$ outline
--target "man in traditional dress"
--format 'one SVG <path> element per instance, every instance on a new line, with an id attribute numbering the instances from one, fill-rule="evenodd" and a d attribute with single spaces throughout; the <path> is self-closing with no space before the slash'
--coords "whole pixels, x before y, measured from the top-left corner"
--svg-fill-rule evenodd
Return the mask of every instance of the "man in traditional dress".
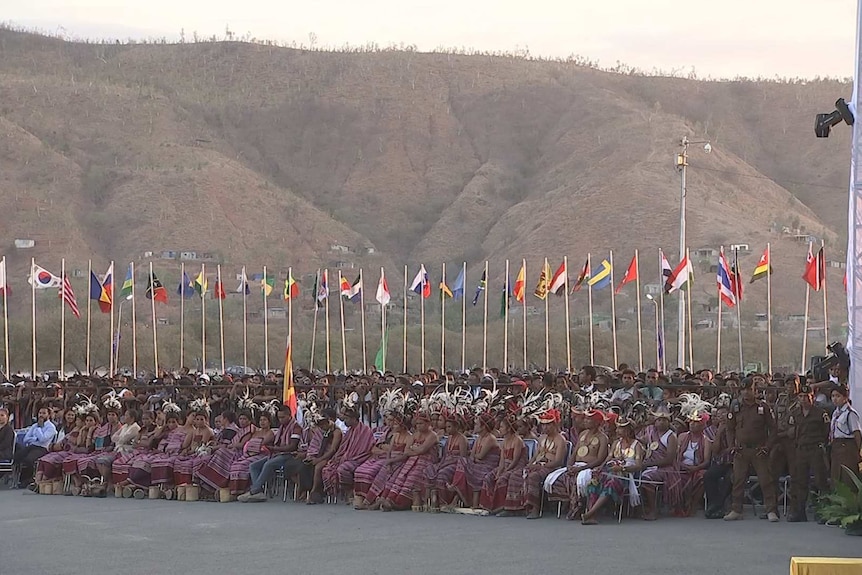
<path id="1" fill-rule="evenodd" d="M 249 492 L 238 496 L 238 502 L 265 502 L 267 498 L 263 490 L 264 485 L 272 478 L 278 469 L 282 469 L 288 460 L 294 459 L 301 437 L 302 429 L 293 417 L 289 406 L 284 405 L 279 408 L 278 416 L 280 425 L 275 434 L 274 444 L 269 447 L 270 457 L 253 462 L 249 469 L 251 484 Z"/>

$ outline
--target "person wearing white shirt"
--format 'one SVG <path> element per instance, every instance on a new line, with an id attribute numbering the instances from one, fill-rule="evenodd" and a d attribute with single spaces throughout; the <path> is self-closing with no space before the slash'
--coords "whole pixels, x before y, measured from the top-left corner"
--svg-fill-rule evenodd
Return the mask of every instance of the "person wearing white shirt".
<path id="1" fill-rule="evenodd" d="M 611 403 L 620 405 L 633 399 L 637 392 L 635 385 L 636 373 L 630 369 L 626 369 L 622 372 L 621 379 L 624 386 L 625 387 L 615 390 L 611 398 Z"/>
<path id="2" fill-rule="evenodd" d="M 20 473 L 19 488 L 25 488 L 30 482 L 34 473 L 37 460 L 48 452 L 48 448 L 56 435 L 56 428 L 50 419 L 50 410 L 46 407 L 42 407 L 38 410 L 37 421 L 27 429 L 22 441 L 22 448 L 17 450 L 14 455 L 14 463 L 20 466 Z"/>
<path id="3" fill-rule="evenodd" d="M 862 425 L 859 414 L 850 406 L 847 387 L 840 386 L 832 390 L 832 401 L 837 406 L 832 415 L 830 426 L 831 454 L 831 478 L 833 489 L 841 480 L 855 491 L 855 485 L 846 474 L 845 466 L 858 476 L 862 447 Z"/>

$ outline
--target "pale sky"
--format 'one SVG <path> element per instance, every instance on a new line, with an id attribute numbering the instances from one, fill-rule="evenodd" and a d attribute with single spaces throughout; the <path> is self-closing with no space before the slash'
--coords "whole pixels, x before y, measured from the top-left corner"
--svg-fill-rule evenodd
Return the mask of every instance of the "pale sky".
<path id="1" fill-rule="evenodd" d="M 194 30 L 202 37 L 223 36 L 227 25 L 236 35 L 307 44 L 313 32 L 319 46 L 363 45 L 372 41 L 382 46 L 394 43 L 414 44 L 423 52 L 442 45 L 508 51 L 527 48 L 534 55 L 562 57 L 578 53 L 609 67 L 618 61 L 647 70 L 655 69 L 687 71 L 693 67 L 700 77 L 762 76 L 767 77 L 852 76 L 855 45 L 856 2 L 849 0 L 588 0 L 398 0 L 144 0 L 0 0 L 0 17 L 13 24 L 66 36 L 114 39 L 160 37 L 178 41 L 182 28 L 190 39 Z"/>

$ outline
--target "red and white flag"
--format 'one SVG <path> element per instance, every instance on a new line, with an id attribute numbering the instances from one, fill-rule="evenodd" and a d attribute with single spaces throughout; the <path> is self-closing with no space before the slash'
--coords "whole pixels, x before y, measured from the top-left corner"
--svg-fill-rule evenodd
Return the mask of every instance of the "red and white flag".
<path id="1" fill-rule="evenodd" d="M 619 294 L 621 290 L 625 285 L 638 279 L 638 259 L 636 254 L 632 260 L 624 276 L 615 290 L 615 294 Z"/>
<path id="2" fill-rule="evenodd" d="M 819 291 L 823 287 L 825 280 L 825 257 L 823 248 L 821 248 L 815 256 L 811 250 L 810 244 L 808 253 L 805 271 L 802 277 L 815 291 Z"/>
<path id="3" fill-rule="evenodd" d="M 567 283 L 567 274 L 566 261 L 564 260 L 554 274 L 549 288 L 549 292 L 558 295 L 562 295 L 562 291 Z"/>
<path id="4" fill-rule="evenodd" d="M 63 277 L 62 283 L 58 291 L 58 297 L 63 300 L 69 307 L 74 316 L 79 319 L 81 317 L 79 308 L 77 303 L 76 298 L 67 275 Z"/>
<path id="5" fill-rule="evenodd" d="M 381 274 L 376 293 L 376 300 L 383 306 L 389 305 L 391 298 L 387 282 L 385 276 L 383 268 L 381 268 Z"/>

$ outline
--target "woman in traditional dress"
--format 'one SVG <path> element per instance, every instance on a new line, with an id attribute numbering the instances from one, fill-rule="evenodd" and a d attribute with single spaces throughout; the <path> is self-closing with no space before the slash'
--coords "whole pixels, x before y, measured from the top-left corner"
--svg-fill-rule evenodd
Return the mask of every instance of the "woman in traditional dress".
<path id="1" fill-rule="evenodd" d="M 65 459 L 73 450 L 76 445 L 81 430 L 84 426 L 84 417 L 76 414 L 74 410 L 70 408 L 64 412 L 62 425 L 58 430 L 57 438 L 49 447 L 49 453 L 41 457 L 37 462 L 34 483 L 58 479 L 63 475 L 62 466 Z"/>
<path id="2" fill-rule="evenodd" d="M 620 503 L 627 486 L 633 503 L 637 502 L 637 492 L 632 475 L 640 471 L 643 465 L 644 449 L 642 445 L 635 437 L 634 426 L 629 419 L 621 417 L 616 419 L 617 438 L 613 443 L 606 461 L 600 473 L 594 473 L 588 489 L 588 509 L 582 517 L 582 524 L 587 525 L 597 524 L 596 514 L 610 501 Z"/>
<path id="3" fill-rule="evenodd" d="M 174 463 L 180 455 L 187 438 L 194 431 L 191 425 L 194 415 L 190 414 L 183 417 L 182 413 L 178 411 L 176 420 L 178 425 L 169 431 L 166 437 L 167 441 L 159 453 L 150 458 L 151 474 L 151 485 L 160 487 L 166 499 L 172 499 L 174 494 L 173 486 L 174 468 Z M 183 425 L 178 424 L 184 421 Z"/>
<path id="4" fill-rule="evenodd" d="M 709 419 L 708 413 L 700 413 L 696 411 L 688 416 L 689 424 L 689 431 L 681 434 L 678 441 L 677 467 L 681 473 L 684 482 L 682 489 L 684 506 L 682 507 L 680 515 L 687 516 L 692 516 L 697 508 L 703 506 L 704 486 L 704 476 L 711 462 L 713 441 L 709 440 L 705 433 L 705 427 Z"/>
<path id="5" fill-rule="evenodd" d="M 509 485 L 511 477 L 523 478 L 523 470 L 527 462 L 527 451 L 522 438 L 516 432 L 513 418 L 507 417 L 501 419 L 498 427 L 503 439 L 500 459 L 497 468 L 484 477 L 480 497 L 480 506 L 492 514 L 500 514 L 505 510 L 507 502 L 512 506 L 521 506 L 520 485 L 516 493 L 510 494 Z"/>
<path id="6" fill-rule="evenodd" d="M 608 436 L 603 432 L 604 416 L 602 412 L 595 410 L 588 410 L 582 415 L 581 424 L 583 428 L 578 437 L 578 447 L 574 449 L 564 477 L 560 481 L 554 482 L 550 500 L 567 500 L 569 509 L 566 516 L 569 521 L 580 517 L 585 509 L 588 485 L 591 481 L 594 470 L 602 466 L 607 459 L 609 444 Z"/>
<path id="7" fill-rule="evenodd" d="M 102 475 L 97 460 L 112 451 L 114 446 L 112 437 L 121 427 L 120 418 L 122 406 L 117 399 L 112 397 L 113 401 L 106 403 L 106 422 L 97 428 L 93 435 L 93 450 L 88 456 L 77 459 L 77 473 L 72 474 L 72 483 L 81 489 L 81 495 L 87 496 L 94 495 L 102 496 L 106 495 L 105 484 L 105 479 Z M 110 473 L 108 473 L 108 481 L 110 481 Z"/>
<path id="8" fill-rule="evenodd" d="M 250 476 L 250 466 L 257 461 L 266 458 L 269 454 L 269 448 L 273 443 L 275 438 L 272 428 L 272 423 L 274 416 L 270 410 L 263 410 L 260 414 L 258 420 L 259 427 L 244 445 L 242 451 L 242 455 L 232 462 L 229 472 L 229 488 L 232 495 L 239 495 L 248 491 Z M 277 414 L 277 404 L 275 408 Z"/>
<path id="9" fill-rule="evenodd" d="M 137 410 L 127 410 L 123 418 L 123 425 L 111 435 L 112 448 L 98 456 L 95 461 L 104 484 L 106 490 L 110 491 L 113 481 L 112 467 L 114 462 L 118 457 L 132 453 L 139 438 L 141 428 L 139 423 L 140 415 Z"/>
<path id="10" fill-rule="evenodd" d="M 128 482 L 137 488 L 132 492 L 135 498 L 143 499 L 147 495 L 142 489 L 147 489 L 153 485 L 153 465 L 165 458 L 169 448 L 178 450 L 181 445 L 184 432 L 180 427 L 180 422 L 183 418 L 177 407 L 165 411 L 165 425 L 158 432 L 155 437 L 158 441 L 157 447 L 148 453 L 140 453 L 132 460 L 128 470 Z M 168 406 L 173 407 L 175 403 Z"/>
<path id="11" fill-rule="evenodd" d="M 657 518 L 657 492 L 660 483 L 663 489 L 667 503 L 675 510 L 679 509 L 682 505 L 682 493 L 683 481 L 681 475 L 676 467 L 677 459 L 678 443 L 676 435 L 670 426 L 671 422 L 671 414 L 664 405 L 651 415 L 655 417 L 653 425 L 648 426 L 641 435 L 640 440 L 645 447 L 644 470 L 640 478 L 645 482 L 641 484 L 644 497 L 643 516 L 644 520 L 653 521 Z"/>
<path id="12" fill-rule="evenodd" d="M 194 410 L 193 427 L 192 432 L 187 434 L 179 455 L 174 461 L 173 466 L 174 477 L 173 482 L 176 486 L 192 484 L 195 474 L 210 457 L 214 434 L 208 423 L 208 406 L 204 400 L 194 400 L 189 407 Z M 199 402 L 203 401 L 203 406 Z"/>
<path id="13" fill-rule="evenodd" d="M 437 463 L 428 466 L 425 471 L 425 488 L 429 493 L 431 511 L 439 511 L 440 501 L 446 504 L 451 503 L 454 495 L 451 484 L 457 467 L 460 461 L 468 455 L 470 451 L 469 443 L 463 432 L 465 421 L 463 416 L 454 412 L 440 414 L 445 420 L 445 429 L 446 441 L 441 460 Z"/>
<path id="14" fill-rule="evenodd" d="M 409 445 L 404 452 L 406 459 L 398 471 L 392 475 L 380 495 L 382 511 L 403 510 L 410 508 L 414 511 L 422 511 L 422 488 L 427 466 L 437 461 L 438 457 L 438 438 L 435 432 L 430 428 L 430 419 L 428 415 L 420 412 L 413 417 L 414 432 Z"/>
<path id="15" fill-rule="evenodd" d="M 539 519 L 544 491 L 544 481 L 550 473 L 563 466 L 567 457 L 566 441 L 560 432 L 561 413 L 558 409 L 552 408 L 546 410 L 538 416 L 539 423 L 543 425 L 543 434 L 539 440 L 537 449 L 531 461 L 525 469 L 524 488 L 524 508 L 527 513 L 526 519 Z"/>
<path id="16" fill-rule="evenodd" d="M 161 432 L 156 426 L 153 412 L 146 411 L 141 414 L 140 425 L 140 432 L 134 449 L 130 453 L 118 455 L 114 460 L 111 467 L 112 473 L 112 481 L 115 485 L 119 485 L 123 486 L 123 497 L 128 498 L 133 496 L 134 489 L 130 485 L 128 477 L 130 465 L 134 459 L 140 455 L 150 453 L 153 448 L 154 440 L 157 444 L 156 436 Z"/>
<path id="17" fill-rule="evenodd" d="M 322 471 L 322 477 L 324 492 L 329 495 L 336 498 L 341 496 L 345 502 L 350 502 L 353 498 L 354 473 L 371 455 L 374 444 L 374 436 L 370 427 L 359 420 L 359 412 L 354 403 L 350 399 L 351 393 L 342 409 L 341 416 L 348 429 L 336 453 L 324 467 Z"/>
<path id="18" fill-rule="evenodd" d="M 363 502 L 354 508 L 361 510 L 368 509 L 376 510 L 381 508 L 382 500 L 378 497 L 385 489 L 390 478 L 400 470 L 407 458 L 406 451 L 408 443 L 412 441 L 412 436 L 405 424 L 405 415 L 401 412 L 391 412 L 390 417 L 390 428 L 392 432 L 392 438 L 386 449 L 386 455 L 379 466 L 373 461 L 365 462 L 373 464 L 366 470 L 364 464 L 357 469 L 354 486 L 355 492 L 366 493 Z M 373 472 L 375 466 L 377 470 Z"/>
<path id="19" fill-rule="evenodd" d="M 211 494 L 219 489 L 228 487 L 230 479 L 230 470 L 232 463 L 242 456 L 242 450 L 245 444 L 258 429 L 251 422 L 251 413 L 247 411 L 241 411 L 237 418 L 237 429 L 229 443 L 216 450 L 205 464 L 201 466 L 195 477 L 203 489 Z M 230 426 L 228 425 L 221 435 L 222 441 Z M 225 417 L 226 413 L 221 414 Z"/>
<path id="20" fill-rule="evenodd" d="M 363 509 L 364 501 L 374 479 L 379 471 L 387 462 L 390 448 L 395 435 L 390 414 L 385 414 L 383 417 L 384 427 L 374 434 L 376 438 L 375 443 L 371 450 L 369 458 L 363 463 L 358 466 L 354 472 L 353 493 L 354 491 L 353 502 L 354 508 L 358 510 Z M 405 446 L 408 433 L 404 429 L 402 442 Z"/>
<path id="21" fill-rule="evenodd" d="M 494 432 L 496 425 L 496 416 L 490 411 L 484 411 L 476 420 L 476 427 L 474 431 L 478 434 L 469 456 L 460 458 L 457 463 L 450 488 L 454 490 L 463 504 L 477 510 L 480 503 L 480 494 L 485 478 L 499 466 L 501 457 L 500 447 Z"/>
<path id="22" fill-rule="evenodd" d="M 78 462 L 83 459 L 90 456 L 94 449 L 95 443 L 94 436 L 99 428 L 99 415 L 98 411 L 89 411 L 84 416 L 84 425 L 81 429 L 76 442 L 70 453 L 64 458 L 62 468 L 64 474 L 79 480 L 71 486 L 70 491 L 66 494 L 76 495 L 80 494 L 83 480 L 77 475 L 78 471 Z"/>

